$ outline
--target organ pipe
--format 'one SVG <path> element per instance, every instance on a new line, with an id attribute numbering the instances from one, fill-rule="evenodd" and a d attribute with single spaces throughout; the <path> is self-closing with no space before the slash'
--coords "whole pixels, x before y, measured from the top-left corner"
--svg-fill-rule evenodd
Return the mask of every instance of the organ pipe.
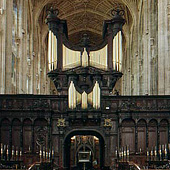
<path id="1" fill-rule="evenodd" d="M 75 87 L 73 81 L 71 81 L 70 84 L 68 92 L 69 93 L 68 96 L 68 100 L 69 108 L 73 109 L 76 108 L 76 102 L 77 96 Z"/>
<path id="2" fill-rule="evenodd" d="M 107 44 L 105 47 L 97 51 L 90 52 L 90 65 L 98 68 L 107 69 Z"/>
<path id="3" fill-rule="evenodd" d="M 93 89 L 93 108 L 98 109 L 100 108 L 100 90 L 99 83 L 96 81 L 95 85 Z"/>
<path id="4" fill-rule="evenodd" d="M 82 66 L 84 67 L 88 66 L 88 55 L 86 50 L 84 49 L 82 56 Z"/>
<path id="5" fill-rule="evenodd" d="M 79 66 L 81 64 L 80 62 L 81 52 L 72 50 L 68 48 L 64 45 L 63 46 L 63 69 L 67 69 Z"/>
<path id="6" fill-rule="evenodd" d="M 120 30 L 114 38 L 113 41 L 113 70 L 115 70 L 121 72 L 122 70 L 122 35 Z"/>
<path id="7" fill-rule="evenodd" d="M 86 109 L 88 106 L 87 97 L 87 93 L 84 91 L 82 94 L 82 109 Z"/>
<path id="8" fill-rule="evenodd" d="M 55 35 L 50 31 L 49 30 L 48 41 L 48 59 L 49 71 L 51 71 L 57 68 L 57 39 Z"/>

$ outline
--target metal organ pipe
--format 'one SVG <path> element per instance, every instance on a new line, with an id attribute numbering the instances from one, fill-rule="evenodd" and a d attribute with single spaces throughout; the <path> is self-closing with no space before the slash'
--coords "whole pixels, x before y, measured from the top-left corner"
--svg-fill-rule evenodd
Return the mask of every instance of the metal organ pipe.
<path id="1" fill-rule="evenodd" d="M 76 91 L 73 81 L 71 81 L 69 88 L 69 92 L 68 99 L 69 103 L 68 101 L 69 107 L 69 108 L 73 109 L 76 108 L 76 98 L 77 94 L 76 96 Z"/>
<path id="2" fill-rule="evenodd" d="M 107 47 L 108 45 L 105 46 L 105 47 L 97 51 L 90 52 L 90 65 L 98 68 L 107 69 Z"/>
<path id="3" fill-rule="evenodd" d="M 115 70 L 121 72 L 122 70 L 122 34 L 120 30 L 114 38 L 113 41 L 113 70 Z"/>
<path id="4" fill-rule="evenodd" d="M 93 89 L 93 108 L 98 109 L 100 108 L 100 90 L 99 83 L 96 81 L 95 85 Z"/>
<path id="5" fill-rule="evenodd" d="M 67 69 L 76 67 L 80 65 L 80 62 L 81 52 L 72 50 L 68 48 L 64 45 L 63 46 L 63 69 Z"/>
<path id="6" fill-rule="evenodd" d="M 57 39 L 55 35 L 50 31 L 49 30 L 48 41 L 48 57 L 49 71 L 51 71 L 57 68 Z"/>

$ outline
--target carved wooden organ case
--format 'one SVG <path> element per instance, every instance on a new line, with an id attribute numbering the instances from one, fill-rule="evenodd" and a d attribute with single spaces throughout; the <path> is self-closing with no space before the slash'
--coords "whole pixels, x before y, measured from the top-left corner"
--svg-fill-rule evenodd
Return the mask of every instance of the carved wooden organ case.
<path id="1" fill-rule="evenodd" d="M 79 44 L 73 44 L 69 41 L 68 37 L 67 24 L 66 20 L 59 20 L 58 15 L 59 11 L 51 8 L 47 16 L 46 21 L 49 28 L 48 49 L 49 67 L 49 71 L 48 75 L 54 83 L 57 90 L 61 95 L 68 95 L 69 107 L 70 109 L 74 109 L 79 106 L 84 109 L 91 107 L 96 109 L 100 109 L 100 96 L 106 94 L 113 90 L 113 88 L 118 80 L 122 77 L 121 69 L 122 65 L 122 54 L 121 43 L 122 39 L 121 34 L 122 26 L 124 25 L 125 21 L 121 10 L 113 11 L 112 9 L 113 19 L 109 20 L 105 20 L 103 26 L 103 40 L 101 44 L 95 46 L 90 43 L 90 38 L 87 34 L 83 34 Z M 113 49 L 116 44 L 117 51 Z"/>

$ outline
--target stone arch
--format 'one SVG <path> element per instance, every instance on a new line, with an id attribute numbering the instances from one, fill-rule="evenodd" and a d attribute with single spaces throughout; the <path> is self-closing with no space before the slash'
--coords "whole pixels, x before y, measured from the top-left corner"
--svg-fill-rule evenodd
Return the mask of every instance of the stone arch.
<path id="1" fill-rule="evenodd" d="M 104 151 L 105 141 L 104 135 L 99 131 L 94 129 L 76 129 L 69 131 L 64 137 L 63 143 L 64 145 L 64 156 L 63 154 L 64 166 L 68 168 L 69 168 L 70 164 L 69 166 L 70 153 L 68 152 L 70 149 L 70 140 L 72 136 L 79 135 L 92 135 L 98 137 L 100 142 L 100 147 L 101 151 L 100 158 L 100 167 L 102 168 L 104 165 L 105 164 L 104 161 L 105 160 L 104 157 L 105 149 Z"/>
<path id="2" fill-rule="evenodd" d="M 136 17 L 137 17 L 136 13 L 138 12 L 137 9 L 137 4 L 133 2 L 132 2 L 129 0 L 122 0 L 120 3 L 124 5 L 126 5 L 127 9 L 129 12 L 130 13 L 125 15 L 129 16 L 130 15 L 132 19 L 132 23 L 134 23 L 131 25 L 136 25 L 136 19 L 137 21 Z M 54 0 L 44 0 L 43 2 L 37 3 L 37 5 L 35 7 L 35 12 L 36 10 L 35 16 L 34 25 L 37 25 L 39 18 L 41 15 L 41 13 L 44 7 L 48 4 L 54 2 Z M 98 15 L 100 17 L 108 19 L 109 15 L 107 14 L 105 14 L 97 10 L 93 11 L 95 10 L 89 8 L 88 10 L 87 8 L 87 12 L 94 14 L 94 15 Z M 68 15 L 68 13 L 64 14 L 59 18 L 64 19 L 71 16 L 82 12 L 82 11 L 81 7 L 80 9 L 76 9 L 76 11 L 71 11 L 70 13 L 70 10 Z M 113 7 L 110 8 L 110 9 L 111 10 Z M 127 34 L 125 37 L 127 38 Z M 75 31 L 78 32 L 78 31 L 79 30 Z M 96 28 L 95 30 L 97 30 Z"/>
<path id="3" fill-rule="evenodd" d="M 134 21 L 136 24 L 136 16 L 137 8 L 134 3 L 130 1 L 130 2 L 127 0 L 122 0 L 122 3 L 126 5 L 131 14 Z M 40 14 L 44 7 L 45 6 L 49 3 L 51 3 L 55 0 L 45 0 L 42 2 L 38 3 L 36 7 L 35 6 L 36 10 L 34 11 L 37 11 L 35 15 L 35 24 L 36 24 L 40 15 Z"/>

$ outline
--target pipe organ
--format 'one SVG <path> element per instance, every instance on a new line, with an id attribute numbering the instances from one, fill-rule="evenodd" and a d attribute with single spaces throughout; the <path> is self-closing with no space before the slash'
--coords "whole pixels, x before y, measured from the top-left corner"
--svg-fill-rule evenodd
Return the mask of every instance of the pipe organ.
<path id="1" fill-rule="evenodd" d="M 107 68 L 107 62 L 108 50 L 108 46 L 106 45 L 105 47 L 97 51 L 94 51 L 90 52 L 90 65 L 98 68 L 106 70 Z"/>
<path id="2" fill-rule="evenodd" d="M 48 59 L 49 71 L 55 70 L 57 67 L 57 39 L 53 32 L 51 31 L 49 31 L 48 40 Z"/>
<path id="3" fill-rule="evenodd" d="M 98 109 L 100 108 L 100 90 L 99 83 L 96 81 L 95 85 L 93 89 L 93 108 Z"/>
<path id="4" fill-rule="evenodd" d="M 69 88 L 68 92 L 69 91 L 68 97 L 69 99 L 68 105 L 69 103 L 69 108 L 73 109 L 76 108 L 76 103 L 77 99 L 76 101 L 77 96 L 76 95 L 76 91 L 73 81 L 71 81 Z"/>
<path id="5" fill-rule="evenodd" d="M 87 35 L 83 35 L 78 44 L 73 44 L 69 41 L 68 36 L 67 25 L 66 20 L 60 20 L 58 17 L 58 12 L 55 13 L 56 10 L 50 9 L 46 21 L 49 27 L 48 49 L 49 69 L 50 72 L 48 74 L 54 83 L 59 93 L 63 95 L 68 95 L 68 105 L 70 109 L 76 109 L 77 107 L 81 107 L 81 109 L 87 109 L 88 107 L 96 109 L 100 109 L 100 105 L 101 95 L 110 94 L 117 81 L 122 75 L 121 71 L 122 69 L 122 37 L 121 30 L 125 22 L 119 10 L 112 20 L 105 20 L 103 27 L 103 40 L 100 45 L 93 46 L 90 41 L 90 37 Z M 119 23 L 117 19 L 121 20 Z"/>
<path id="6" fill-rule="evenodd" d="M 84 67 L 87 67 L 89 64 L 89 60 L 88 62 L 89 58 L 89 57 L 85 48 L 84 49 L 84 50 L 81 57 L 82 59 L 81 65 Z"/>
<path id="7" fill-rule="evenodd" d="M 120 30 L 114 38 L 113 41 L 113 70 L 120 71 L 121 73 L 122 69 L 122 34 Z"/>
<path id="8" fill-rule="evenodd" d="M 103 48 L 99 50 L 90 52 L 89 55 L 89 57 L 87 53 L 85 48 L 81 55 L 81 52 L 79 51 L 75 51 L 68 48 L 63 44 L 63 50 L 62 48 L 63 54 L 63 68 L 64 70 L 73 68 L 81 65 L 84 67 L 88 66 L 88 65 L 96 67 L 102 69 L 107 70 L 107 65 L 108 51 L 108 47 L 107 45 Z M 122 35 L 121 31 L 119 31 L 113 40 L 113 70 L 120 71 L 121 73 L 122 67 Z M 48 47 L 48 55 L 49 71 L 55 70 L 57 67 L 57 39 L 55 35 L 50 31 L 49 30 Z"/>
<path id="9" fill-rule="evenodd" d="M 69 86 L 68 95 L 68 100 L 69 108 L 71 109 L 75 109 L 77 105 L 81 104 L 81 108 L 83 109 L 87 109 L 89 104 L 93 106 L 93 108 L 98 109 L 100 108 L 100 96 L 101 94 L 99 84 L 96 80 L 94 87 L 93 86 L 93 91 L 91 93 L 87 94 L 85 91 L 81 94 L 77 91 L 74 85 L 74 83 L 75 82 L 71 81 Z"/>
<path id="10" fill-rule="evenodd" d="M 81 62 L 81 52 L 79 51 L 75 51 L 68 48 L 63 44 L 63 68 L 64 70 L 67 69 L 73 68 L 79 66 L 80 66 Z"/>
<path id="11" fill-rule="evenodd" d="M 63 70 L 68 70 L 79 66 L 86 67 L 90 66 L 105 70 L 107 70 L 107 66 L 108 60 L 107 62 L 108 54 L 108 45 L 99 50 L 87 53 L 86 49 L 85 47 L 83 52 L 72 50 L 67 47 L 63 44 L 62 46 L 63 62 Z M 94 86 L 92 92 L 88 93 L 88 94 L 84 91 L 80 94 L 76 89 L 73 81 L 71 81 L 69 85 L 68 91 L 69 107 L 71 109 L 75 109 L 77 105 L 81 104 L 81 108 L 85 109 L 88 108 L 88 104 L 92 105 L 93 108 L 98 109 L 100 108 L 100 99 L 101 91 L 98 80 L 96 81 Z M 115 37 L 113 39 L 113 70 L 120 71 L 121 71 L 122 67 L 122 35 L 120 30 Z M 49 70 L 51 71 L 56 69 L 57 67 L 57 40 L 56 36 L 51 32 L 53 31 L 49 31 L 48 48 Z"/>

